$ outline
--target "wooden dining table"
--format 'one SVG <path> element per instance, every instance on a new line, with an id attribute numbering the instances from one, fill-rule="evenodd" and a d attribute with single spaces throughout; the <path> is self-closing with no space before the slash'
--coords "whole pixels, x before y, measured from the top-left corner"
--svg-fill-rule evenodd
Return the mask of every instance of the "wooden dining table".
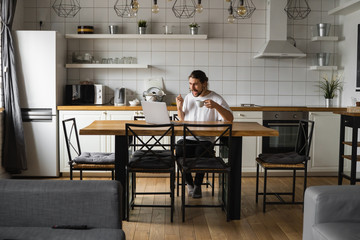
<path id="1" fill-rule="evenodd" d="M 255 122 L 232 122 L 232 133 L 229 158 L 231 168 L 229 188 L 230 189 L 230 199 L 228 199 L 230 219 L 240 219 L 241 211 L 241 191 L 242 147 L 242 137 L 247 136 L 278 136 L 278 131 L 263 126 Z M 126 123 L 147 124 L 145 121 L 127 120 L 96 120 L 89 125 L 81 129 L 80 130 L 80 135 L 115 135 L 115 179 L 121 182 L 124 190 L 126 188 L 126 171 L 125 166 L 128 156 L 128 152 L 126 134 Z M 174 131 L 175 136 L 183 136 L 183 130 L 182 123 L 201 124 L 224 124 L 224 122 L 218 121 L 185 121 L 176 123 Z M 206 128 L 194 129 L 193 131 L 196 135 L 205 136 L 217 136 L 224 130 L 220 126 L 219 129 L 215 129 L 207 130 Z M 156 131 L 145 131 L 140 134 L 145 136 L 156 135 Z M 123 209 L 126 209 L 126 196 L 124 191 L 122 205 L 123 203 Z M 125 211 L 123 211 L 123 219 L 125 219 Z"/>

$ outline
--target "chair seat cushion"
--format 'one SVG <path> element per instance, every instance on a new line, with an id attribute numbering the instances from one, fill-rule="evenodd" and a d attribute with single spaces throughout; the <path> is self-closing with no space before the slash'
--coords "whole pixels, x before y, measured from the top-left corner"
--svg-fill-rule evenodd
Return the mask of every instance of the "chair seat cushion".
<path id="1" fill-rule="evenodd" d="M 306 160 L 306 156 L 304 155 L 299 155 L 298 153 L 294 152 L 289 152 L 285 153 L 281 153 L 271 154 L 272 153 L 264 154 L 260 154 L 259 157 L 262 161 L 267 163 L 282 164 L 295 164 L 304 162 Z"/>
<path id="2" fill-rule="evenodd" d="M 143 150 L 136 150 L 132 155 L 129 161 L 129 166 L 135 168 L 157 169 L 166 169 L 170 168 L 174 166 L 174 159 L 170 150 L 153 150 L 152 152 L 148 152 Z"/>
<path id="3" fill-rule="evenodd" d="M 186 158 L 186 165 L 184 165 L 184 158 L 180 157 L 177 160 L 178 162 L 182 167 L 185 171 L 193 169 L 194 170 L 203 170 L 207 169 L 218 170 L 225 170 L 229 169 L 228 167 L 221 158 L 217 157 L 209 158 L 210 157 L 204 158 Z"/>
<path id="4" fill-rule="evenodd" d="M 84 152 L 79 156 L 74 158 L 73 161 L 74 162 L 80 164 L 80 163 L 97 164 L 114 164 L 115 162 L 115 154 L 113 153 L 93 152 Z"/>

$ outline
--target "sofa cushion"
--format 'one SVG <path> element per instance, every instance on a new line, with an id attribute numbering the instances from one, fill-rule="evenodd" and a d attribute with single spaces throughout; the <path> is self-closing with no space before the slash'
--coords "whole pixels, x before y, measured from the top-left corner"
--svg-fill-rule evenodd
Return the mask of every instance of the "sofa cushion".
<path id="1" fill-rule="evenodd" d="M 111 240 L 125 240 L 125 236 L 124 232 L 120 229 L 97 228 L 84 230 L 55 229 L 53 229 L 50 227 L 0 227 L 0 239 L 16 239 L 23 240 L 21 239 L 32 240 L 100 240 Z"/>
<path id="2" fill-rule="evenodd" d="M 84 181 L 75 181 L 66 180 L 62 181 L 50 180 L 8 180 L 2 179 L 0 183 L 0 227 L 47 227 L 55 225 L 86 225 L 92 228 L 110 228 L 121 229 L 121 205 L 120 201 L 122 192 L 121 185 L 118 181 L 94 181 L 90 180 Z"/>
<path id="3" fill-rule="evenodd" d="M 360 222 L 334 222 L 332 223 L 327 223 L 317 224 L 313 226 L 313 239 L 322 240 L 356 240 L 360 239 Z"/>

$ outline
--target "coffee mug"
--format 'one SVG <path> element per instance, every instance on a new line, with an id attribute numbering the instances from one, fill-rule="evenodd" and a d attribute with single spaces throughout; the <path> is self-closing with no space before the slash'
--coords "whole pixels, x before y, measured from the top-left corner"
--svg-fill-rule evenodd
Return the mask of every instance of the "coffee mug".
<path id="1" fill-rule="evenodd" d="M 203 107 L 204 105 L 204 101 L 198 100 L 196 100 L 196 105 L 199 107 Z"/>

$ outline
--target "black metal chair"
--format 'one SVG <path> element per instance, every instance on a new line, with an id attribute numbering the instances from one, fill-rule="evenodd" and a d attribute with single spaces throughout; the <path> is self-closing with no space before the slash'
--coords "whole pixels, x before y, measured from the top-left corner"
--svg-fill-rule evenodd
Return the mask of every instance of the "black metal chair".
<path id="1" fill-rule="evenodd" d="M 187 156 L 186 150 L 189 144 L 187 141 L 183 141 L 180 147 L 183 149 L 183 156 L 177 157 L 177 164 L 182 176 L 181 185 L 182 217 L 182 221 L 185 222 L 185 208 L 190 207 L 219 207 L 226 211 L 227 221 L 230 221 L 229 210 L 229 205 L 226 203 L 229 198 L 230 189 L 224 189 L 229 187 L 228 183 L 230 180 L 230 171 L 231 167 L 229 162 L 224 160 L 230 158 L 228 149 L 230 145 L 232 132 L 232 124 L 183 124 L 183 138 L 191 136 L 195 138 L 194 142 L 191 144 L 191 148 L 195 145 L 199 146 L 203 149 L 202 154 L 195 156 Z M 219 182 L 220 188 L 219 193 L 221 197 L 219 196 L 220 204 L 211 205 L 207 204 L 186 204 L 185 197 L 185 175 L 188 173 L 219 173 Z M 203 144 L 198 138 L 196 134 L 196 129 L 206 129 L 211 131 L 211 129 L 222 129 L 222 132 L 215 139 L 212 144 Z M 214 151 L 215 146 L 219 146 L 219 151 Z"/>
<path id="2" fill-rule="evenodd" d="M 112 176 L 112 180 L 114 180 L 115 162 L 115 153 L 93 152 L 81 152 L 81 150 L 77 128 L 75 118 L 71 118 L 62 121 L 69 161 L 70 171 L 70 180 L 73 180 L 73 171 L 80 171 L 80 181 L 83 177 L 83 171 L 111 171 Z"/>
<path id="3" fill-rule="evenodd" d="M 206 173 L 206 181 L 201 184 L 204 185 L 205 185 L 207 189 L 209 186 L 212 187 L 212 196 L 214 196 L 214 190 L 215 184 L 214 186 L 215 180 L 215 173 L 212 174 L 212 179 L 210 183 L 209 178 L 209 173 Z M 183 183 L 180 183 L 179 176 L 180 171 L 181 170 L 177 169 L 177 184 L 176 182 L 177 190 L 177 196 L 179 196 L 179 186 Z M 178 114 L 176 113 L 173 114 L 173 119 L 177 121 L 179 121 Z"/>
<path id="4" fill-rule="evenodd" d="M 258 196 L 263 194 L 263 212 L 267 211 L 266 210 L 266 204 L 303 204 L 303 201 L 295 201 L 295 193 L 296 175 L 296 171 L 300 170 L 304 171 L 304 190 L 305 192 L 307 181 L 307 163 L 310 158 L 309 154 L 314 126 L 314 122 L 310 120 L 300 120 L 299 125 L 296 144 L 294 152 L 280 153 L 276 153 L 260 154 L 256 160 L 257 164 L 256 177 L 256 204 L 258 201 Z M 293 170 L 293 175 L 292 192 L 267 192 L 267 178 L 269 170 Z M 260 165 L 264 170 L 264 185 L 263 192 L 259 192 L 259 169 Z M 279 201 L 267 201 L 267 195 L 275 195 Z M 282 195 L 286 195 L 291 196 L 291 201 L 287 201 L 283 199 Z"/>
<path id="5" fill-rule="evenodd" d="M 171 222 L 173 222 L 174 202 L 175 163 L 174 150 L 174 124 L 168 124 L 149 125 L 143 124 L 132 124 L 128 123 L 126 126 L 126 139 L 128 139 L 129 157 L 126 165 L 127 179 L 126 191 L 127 193 L 127 221 L 129 218 L 130 208 L 139 207 L 171 207 Z M 170 173 L 170 190 L 167 192 L 136 192 L 136 173 L 157 173 L 161 174 L 166 173 Z M 149 204 L 139 204 L 135 203 L 135 197 L 138 195 L 170 195 L 171 201 L 170 205 Z M 141 134 L 144 130 L 148 133 L 146 135 L 151 137 L 147 139 L 143 138 L 144 134 Z M 151 132 L 155 130 L 162 133 L 152 134 Z M 164 141 L 164 139 L 170 137 L 170 141 Z M 130 140 L 132 136 L 133 141 Z"/>

